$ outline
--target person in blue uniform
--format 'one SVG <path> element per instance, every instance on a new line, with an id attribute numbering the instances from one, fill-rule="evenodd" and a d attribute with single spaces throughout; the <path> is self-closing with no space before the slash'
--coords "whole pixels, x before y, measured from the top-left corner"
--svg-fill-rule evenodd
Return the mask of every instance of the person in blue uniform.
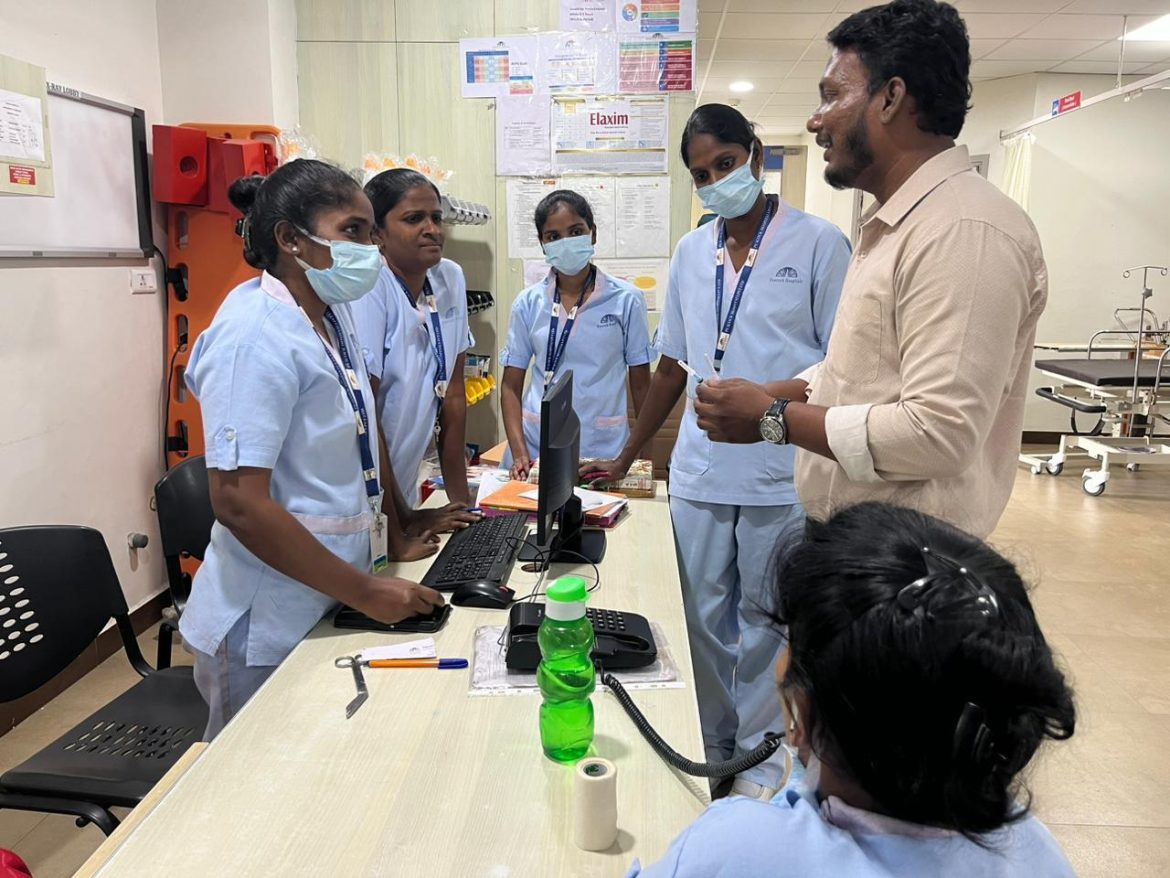
<path id="1" fill-rule="evenodd" d="M 298 159 L 263 177 L 243 178 L 231 186 L 230 199 L 241 212 L 245 260 L 263 273 L 229 292 L 208 329 L 196 340 L 184 380 L 201 407 L 214 523 L 210 543 L 180 622 L 180 630 L 195 659 L 195 682 L 211 708 L 206 738 L 214 737 L 298 643 L 340 600 L 385 623 L 430 611 L 444 601 L 436 591 L 399 578 L 372 575 L 391 556 L 410 560 L 433 553 L 434 543 L 405 535 L 392 504 L 383 504 L 383 484 L 393 477 L 380 454 L 372 391 L 362 358 L 349 303 L 370 292 L 381 268 L 381 258 L 370 240 L 374 215 L 368 199 L 352 177 L 323 162 Z"/>
<path id="2" fill-rule="evenodd" d="M 505 348 L 499 354 L 504 370 L 501 388 L 501 404 L 509 451 L 504 462 L 516 479 L 525 479 L 538 452 L 540 429 L 540 403 L 546 388 L 565 371 L 573 370 L 573 404 L 581 423 L 580 455 L 589 458 L 611 458 L 621 451 L 629 436 L 628 414 L 631 398 L 635 412 L 639 411 L 650 382 L 649 364 L 654 357 L 649 338 L 646 306 L 642 293 L 627 282 L 608 276 L 592 264 L 597 231 L 591 207 L 583 196 L 570 190 L 557 190 L 544 197 L 535 210 L 535 226 L 551 271 L 545 279 L 521 291 L 512 308 Z M 531 363 L 532 369 L 527 391 L 523 381 Z"/>
<path id="3" fill-rule="evenodd" d="M 401 494 L 397 499 L 399 516 L 412 530 L 437 532 L 467 525 L 479 517 L 466 511 L 471 501 L 467 484 L 465 450 L 466 399 L 464 389 L 464 364 L 471 339 L 468 323 L 465 279 L 461 267 L 442 256 L 445 241 L 440 196 L 434 184 L 417 171 L 403 168 L 384 171 L 370 180 L 364 188 L 374 210 L 373 240 L 386 262 L 372 291 L 353 305 L 354 317 L 375 397 L 388 453 Z M 443 508 L 418 510 L 422 464 L 432 444 L 436 445 L 449 504 Z"/>
<path id="4" fill-rule="evenodd" d="M 966 878 L 1072 878 L 1074 872 L 1051 833 L 1029 811 L 1021 777 L 1046 739 L 1065 740 L 1075 732 L 1074 698 L 1039 627 L 1026 588 L 1014 566 L 980 540 L 920 511 L 866 502 L 841 511 L 824 523 L 811 522 L 804 540 L 785 550 L 770 602 L 777 626 L 787 625 L 789 645 L 774 669 L 789 718 L 788 743 L 797 753 L 791 778 L 779 795 L 769 802 L 733 797 L 717 801 L 674 841 L 662 860 L 643 869 L 635 862 L 627 878 L 762 878 L 817 875 L 880 878 L 959 876 Z"/>
<path id="5" fill-rule="evenodd" d="M 684 130 L 680 151 L 705 208 L 721 218 L 689 232 L 678 243 L 671 261 L 667 294 L 655 345 L 661 357 L 642 411 L 618 459 L 595 465 L 614 480 L 625 474 L 640 449 L 656 434 L 684 391 L 688 399 L 670 464 L 669 493 L 707 759 L 718 762 L 750 750 L 762 740 L 778 704 L 770 672 L 783 641 L 761 612 L 771 554 L 780 534 L 801 527 L 805 517 L 793 484 L 793 449 L 764 443 L 736 448 L 715 444 L 698 428 L 693 403 L 700 379 L 796 374 L 824 358 L 850 256 L 849 242 L 838 228 L 763 192 L 762 144 L 748 121 L 733 107 L 710 103 L 695 109 Z M 734 780 L 734 793 L 767 797 L 777 788 L 782 768 L 778 759 L 753 768 Z"/>

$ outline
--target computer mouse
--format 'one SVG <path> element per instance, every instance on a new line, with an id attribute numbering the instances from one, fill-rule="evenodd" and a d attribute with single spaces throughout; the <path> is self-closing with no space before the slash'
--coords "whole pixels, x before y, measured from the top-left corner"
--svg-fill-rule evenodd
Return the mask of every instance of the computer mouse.
<path id="1" fill-rule="evenodd" d="M 451 596 L 451 603 L 456 606 L 463 606 L 481 608 L 507 608 L 511 603 L 515 595 L 515 591 L 509 587 L 489 581 L 471 581 L 463 584 L 456 589 Z"/>

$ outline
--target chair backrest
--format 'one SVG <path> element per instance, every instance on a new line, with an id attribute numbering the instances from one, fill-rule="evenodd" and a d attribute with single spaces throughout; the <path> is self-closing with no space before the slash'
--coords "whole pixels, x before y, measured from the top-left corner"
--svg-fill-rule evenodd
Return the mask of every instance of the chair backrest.
<path id="1" fill-rule="evenodd" d="M 34 526 L 0 529 L 0 702 L 7 702 L 31 693 L 60 673 L 89 647 L 112 617 L 117 618 L 124 635 L 128 623 L 128 607 L 104 539 L 96 529 L 76 526 Z"/>
<path id="2" fill-rule="evenodd" d="M 210 539 L 211 531 L 215 518 L 210 499 L 208 477 L 204 456 L 196 456 L 187 459 L 170 470 L 159 481 L 154 488 L 163 554 L 167 565 L 172 596 L 177 602 L 186 600 L 189 592 L 189 582 L 182 574 L 179 562 L 180 555 L 185 553 L 202 560 Z"/>

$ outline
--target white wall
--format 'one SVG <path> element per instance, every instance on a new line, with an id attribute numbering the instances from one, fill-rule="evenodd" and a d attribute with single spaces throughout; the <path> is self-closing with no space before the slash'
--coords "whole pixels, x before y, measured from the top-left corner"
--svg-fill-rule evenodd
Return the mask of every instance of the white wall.
<path id="1" fill-rule="evenodd" d="M 264 124 L 290 127 L 297 122 L 296 65 L 296 17 L 294 0 L 168 0 L 157 0 L 158 36 L 166 123 L 177 124 L 185 121 Z"/>
<path id="2" fill-rule="evenodd" d="M 1170 264 L 1170 168 L 1165 161 L 1165 144 L 1170 138 L 1170 92 L 1154 90 L 1133 101 L 1112 100 L 1035 127 L 1029 212 L 1039 232 L 1049 271 L 1049 303 L 1037 329 L 1039 340 L 1086 341 L 1095 330 L 1115 326 L 1113 309 L 1138 305 L 1138 279 L 1122 279 L 1122 270 L 1141 263 Z M 997 133 L 1047 113 L 1053 99 L 1082 89 L 1085 98 L 1115 88 L 1114 77 L 1046 73 L 980 83 L 974 93 L 974 107 L 962 137 L 973 153 L 990 152 L 989 178 L 998 185 L 1003 179 L 1004 159 Z M 1068 410 L 1033 396 L 1029 398 L 1024 429 L 1062 431 L 1068 428 Z M 1150 304 L 1163 318 L 1170 317 L 1170 282 L 1154 283 L 1155 295 Z M 1032 387 L 1045 382 L 1034 372 Z"/>
<path id="3" fill-rule="evenodd" d="M 91 525 L 104 533 L 132 608 L 159 590 L 164 581 L 155 516 L 149 507 L 152 485 L 161 472 L 159 401 L 162 372 L 162 295 L 130 295 L 127 264 L 43 262 L 0 262 L 0 497 L 0 526 L 53 523 Z M 162 94 L 154 0 L 104 0 L 100 3 L 63 0 L 5 0 L 0 10 L 0 52 L 46 67 L 49 78 L 98 95 L 143 108 L 149 125 L 162 117 Z M 131 530 L 150 534 L 151 546 L 132 559 L 124 541 Z"/>

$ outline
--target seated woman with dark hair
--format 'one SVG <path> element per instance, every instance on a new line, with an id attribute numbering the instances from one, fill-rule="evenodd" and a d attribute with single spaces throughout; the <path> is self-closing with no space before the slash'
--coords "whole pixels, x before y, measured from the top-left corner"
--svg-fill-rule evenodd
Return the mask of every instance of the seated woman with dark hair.
<path id="1" fill-rule="evenodd" d="M 950 876 L 1061 878 L 1074 874 L 1053 837 L 1029 811 L 1019 777 L 1045 739 L 1067 740 L 1074 732 L 1075 712 L 1071 693 L 1036 620 L 1023 582 L 1013 565 L 986 544 L 924 513 L 870 502 L 843 510 L 824 523 L 810 523 L 804 539 L 783 554 L 777 578 L 775 622 L 788 626 L 789 645 L 775 671 L 791 724 L 787 734 L 802 763 L 787 785 L 771 802 L 734 797 L 716 802 L 672 844 L 663 860 L 643 870 L 636 862 L 629 876 Z"/>

